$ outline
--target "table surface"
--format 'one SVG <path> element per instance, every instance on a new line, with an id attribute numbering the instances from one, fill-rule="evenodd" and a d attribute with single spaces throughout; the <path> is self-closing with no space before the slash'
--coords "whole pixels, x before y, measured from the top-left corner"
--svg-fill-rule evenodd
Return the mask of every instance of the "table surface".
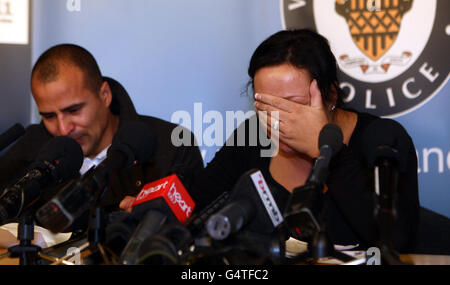
<path id="1" fill-rule="evenodd" d="M 450 265 L 450 256 L 446 255 L 435 255 L 413 254 L 402 254 L 401 256 L 400 254 L 400 259 L 405 262 L 408 262 L 415 265 Z"/>

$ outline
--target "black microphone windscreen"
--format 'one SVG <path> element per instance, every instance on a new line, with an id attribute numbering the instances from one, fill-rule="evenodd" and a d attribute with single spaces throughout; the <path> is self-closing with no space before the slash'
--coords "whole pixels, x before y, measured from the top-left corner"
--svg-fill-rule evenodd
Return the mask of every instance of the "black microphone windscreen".
<path id="1" fill-rule="evenodd" d="M 363 134 L 363 151 L 366 157 L 369 167 L 373 167 L 378 159 L 385 158 L 394 159 L 398 164 L 401 171 L 406 170 L 407 158 L 407 154 L 409 142 L 409 136 L 403 127 L 397 122 L 391 119 L 378 119 L 369 124 L 369 125 L 365 130 Z"/>
<path id="2" fill-rule="evenodd" d="M 319 137 L 318 143 L 319 149 L 324 145 L 328 145 L 332 148 L 333 152 L 333 155 L 337 153 L 341 148 L 343 144 L 343 136 L 341 128 L 337 125 L 332 123 L 329 123 L 324 126 L 320 132 Z"/>
<path id="3" fill-rule="evenodd" d="M 25 133 L 25 129 L 24 128 L 20 123 L 17 123 L 11 127 L 6 131 L 2 134 L 0 136 L 0 150 L 2 150 L 21 136 Z"/>
<path id="4" fill-rule="evenodd" d="M 81 147 L 74 139 L 66 136 L 59 136 L 51 139 L 41 147 L 40 151 L 35 161 L 38 163 L 48 162 L 57 167 L 51 172 L 55 180 L 67 180 L 73 177 L 78 172 L 82 165 L 84 157 Z"/>
<path id="5" fill-rule="evenodd" d="M 259 169 L 252 169 L 241 175 L 241 176 L 236 183 L 228 199 L 229 203 L 241 200 L 247 200 L 253 203 L 253 213 L 248 212 L 247 215 L 252 217 L 248 222 L 244 229 L 263 234 L 270 234 L 275 230 L 282 221 L 282 216 L 279 210 L 283 205 L 279 204 L 279 200 L 274 189 L 269 188 Z M 265 193 L 261 197 L 260 193 Z M 255 181 L 258 182 L 255 186 Z"/>
<path id="6" fill-rule="evenodd" d="M 129 213 L 124 211 L 115 211 L 108 214 L 108 224 L 105 230 L 105 245 L 114 252 L 118 255 L 122 252 L 134 231 L 139 222 L 139 220 L 134 217 Z"/>
<path id="7" fill-rule="evenodd" d="M 143 240 L 138 251 L 138 255 L 136 260 L 136 264 L 141 265 L 179 265 L 183 258 L 182 255 L 188 253 L 190 245 L 193 240 L 192 234 L 188 229 L 178 222 L 173 222 L 163 226 L 157 233 Z"/>
<path id="8" fill-rule="evenodd" d="M 156 148 L 156 140 L 155 133 L 151 127 L 142 122 L 134 121 L 121 126 L 116 133 L 113 139 L 111 147 L 108 150 L 108 154 L 114 151 L 122 151 L 127 157 L 127 166 L 130 166 L 134 161 L 145 162 L 150 160 Z"/>

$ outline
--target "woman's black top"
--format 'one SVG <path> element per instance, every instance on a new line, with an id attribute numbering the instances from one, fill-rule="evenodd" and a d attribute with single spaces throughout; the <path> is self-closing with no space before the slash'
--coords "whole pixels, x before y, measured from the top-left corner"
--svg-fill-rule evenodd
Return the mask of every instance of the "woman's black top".
<path id="1" fill-rule="evenodd" d="M 375 245 L 379 238 L 378 229 L 374 215 L 375 202 L 373 169 L 368 166 L 367 158 L 368 152 L 364 147 L 367 142 L 366 136 L 374 136 L 372 128 L 369 135 L 365 130 L 371 123 L 380 118 L 364 113 L 358 113 L 357 123 L 348 145 L 344 145 L 340 151 L 332 158 L 329 168 L 329 173 L 326 183 L 328 189 L 325 195 L 325 201 L 327 209 L 327 229 L 333 244 L 344 245 L 359 245 L 359 248 L 367 248 Z M 197 205 L 195 212 L 198 212 L 225 191 L 232 191 L 234 186 L 240 177 L 247 171 L 255 168 L 261 170 L 281 211 L 285 208 L 291 195 L 288 191 L 273 178 L 269 170 L 271 157 L 261 157 L 261 150 L 265 149 L 258 141 L 255 146 L 249 138 L 249 130 L 250 120 L 246 120 L 233 134 L 227 141 L 226 145 L 222 147 L 200 175 L 194 178 L 190 190 L 192 196 Z M 402 127 L 399 132 L 391 135 L 403 139 L 399 153 L 405 159 L 406 171 L 399 173 L 396 201 L 396 219 L 393 229 L 393 239 L 395 247 L 399 252 L 412 252 L 416 241 L 419 214 L 418 186 L 417 175 L 417 159 L 414 145 L 410 137 Z M 243 129 L 246 135 L 245 144 L 238 145 L 237 133 Z M 384 129 L 374 132 L 383 134 Z M 384 119 L 395 124 L 399 124 L 392 120 Z"/>

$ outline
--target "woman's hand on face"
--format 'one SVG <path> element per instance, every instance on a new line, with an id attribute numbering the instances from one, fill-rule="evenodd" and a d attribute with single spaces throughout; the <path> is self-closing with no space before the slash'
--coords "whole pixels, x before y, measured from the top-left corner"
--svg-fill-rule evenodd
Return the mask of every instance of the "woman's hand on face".
<path id="1" fill-rule="evenodd" d="M 327 111 L 323 104 L 321 93 L 318 87 L 316 80 L 313 80 L 310 86 L 310 105 L 304 105 L 279 97 L 268 94 L 260 93 L 255 94 L 255 108 L 259 111 L 266 111 L 268 117 L 267 121 L 268 125 L 267 128 L 274 127 L 276 119 L 272 116 L 273 112 L 278 112 L 279 122 L 278 126 L 279 130 L 279 139 L 284 143 L 296 151 L 307 155 L 311 157 L 317 157 L 319 153 L 318 142 L 318 137 L 320 132 L 324 125 L 328 123 Z"/>

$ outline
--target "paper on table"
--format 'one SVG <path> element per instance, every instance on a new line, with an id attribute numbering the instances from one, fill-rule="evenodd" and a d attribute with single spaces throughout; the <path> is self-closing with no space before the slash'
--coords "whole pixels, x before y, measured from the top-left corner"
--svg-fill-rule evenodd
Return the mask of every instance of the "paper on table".
<path id="1" fill-rule="evenodd" d="M 357 248 L 358 244 L 356 245 L 334 245 L 335 250 L 339 251 L 355 259 L 350 261 L 345 261 L 345 262 L 334 257 L 327 257 L 318 259 L 317 262 L 319 264 L 331 264 L 354 265 L 361 264 L 365 263 L 365 251 L 353 251 L 350 249 Z M 308 243 L 303 241 L 298 240 L 294 238 L 290 237 L 286 242 L 286 257 L 291 258 L 296 256 L 307 251 L 308 249 Z"/>
<path id="2" fill-rule="evenodd" d="M 50 247 L 57 244 L 67 241 L 70 237 L 72 233 L 61 233 L 55 234 L 48 230 L 39 226 L 34 225 L 35 238 L 33 244 L 40 246 L 42 248 Z M 11 223 L 1 226 L 0 228 L 8 231 L 17 238 L 18 223 Z M 11 244 L 11 246 L 13 245 L 15 244 Z"/>

